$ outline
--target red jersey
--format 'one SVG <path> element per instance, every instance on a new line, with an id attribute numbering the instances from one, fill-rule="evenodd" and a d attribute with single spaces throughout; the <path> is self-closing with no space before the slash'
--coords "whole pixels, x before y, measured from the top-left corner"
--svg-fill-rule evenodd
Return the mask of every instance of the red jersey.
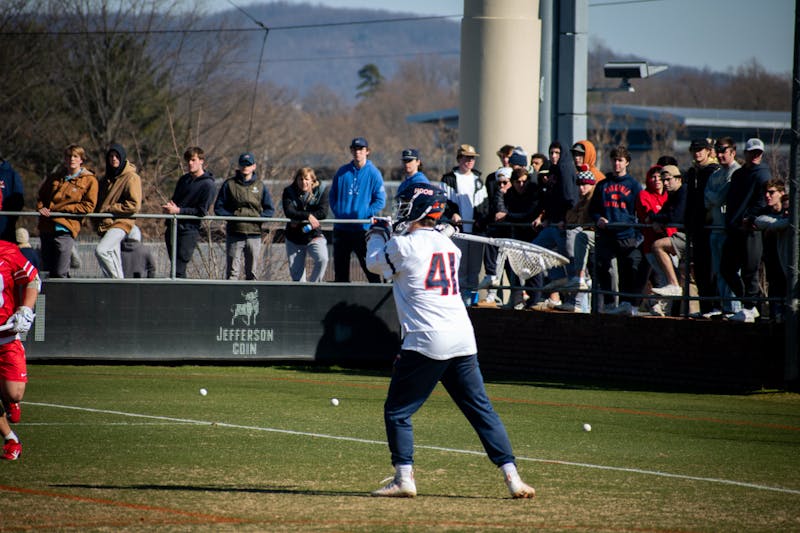
<path id="1" fill-rule="evenodd" d="M 23 288 L 37 279 L 38 271 L 22 254 L 17 245 L 6 241 L 0 241 L 0 283 L 2 283 L 2 290 L 0 294 L 0 324 L 5 323 L 22 303 Z"/>

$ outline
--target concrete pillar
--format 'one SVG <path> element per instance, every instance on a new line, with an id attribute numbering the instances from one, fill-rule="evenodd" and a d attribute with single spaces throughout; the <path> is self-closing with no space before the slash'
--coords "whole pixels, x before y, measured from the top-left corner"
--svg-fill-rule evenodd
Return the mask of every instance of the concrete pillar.
<path id="1" fill-rule="evenodd" d="M 587 139 L 587 89 L 589 22 L 588 0 L 564 0 L 559 4 L 560 10 L 558 20 L 558 32 L 557 113 L 557 125 L 556 138 L 566 147 L 579 140 Z"/>
<path id="2" fill-rule="evenodd" d="M 539 0 L 465 0 L 461 30 L 459 142 L 474 145 L 481 155 L 476 162 L 476 167 L 485 175 L 495 170 L 500 165 L 495 151 L 505 144 L 520 145 L 530 154 L 537 150 L 538 125 L 541 23 L 538 18 Z"/>

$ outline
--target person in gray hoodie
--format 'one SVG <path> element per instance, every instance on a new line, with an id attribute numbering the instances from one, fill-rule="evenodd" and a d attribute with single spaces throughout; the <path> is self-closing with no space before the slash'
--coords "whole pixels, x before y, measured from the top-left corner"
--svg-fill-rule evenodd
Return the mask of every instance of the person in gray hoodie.
<path id="1" fill-rule="evenodd" d="M 722 248 L 727 234 L 724 230 L 727 195 L 732 174 L 742 166 L 736 159 L 736 143 L 731 137 L 722 137 L 716 141 L 714 149 L 720 166 L 710 176 L 706 184 L 704 194 L 705 205 L 711 217 L 711 225 L 718 227 L 711 230 L 709 239 L 711 258 L 711 274 L 721 300 L 719 307 L 714 307 L 711 312 L 705 314 L 705 318 L 712 318 L 721 314 L 731 315 L 741 310 L 741 303 L 734 298 L 734 294 L 721 275 L 720 270 Z"/>

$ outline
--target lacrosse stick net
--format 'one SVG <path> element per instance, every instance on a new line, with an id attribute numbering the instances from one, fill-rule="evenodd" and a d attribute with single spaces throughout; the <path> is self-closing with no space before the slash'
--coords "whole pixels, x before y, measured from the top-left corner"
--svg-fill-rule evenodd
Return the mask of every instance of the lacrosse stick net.
<path id="1" fill-rule="evenodd" d="M 555 267 L 564 266 L 569 263 L 569 259 L 553 251 L 531 243 L 508 238 L 495 238 L 459 233 L 454 233 L 452 237 L 491 245 L 498 247 L 497 271 L 501 273 L 506 259 L 513 271 L 523 282 L 536 275 Z"/>

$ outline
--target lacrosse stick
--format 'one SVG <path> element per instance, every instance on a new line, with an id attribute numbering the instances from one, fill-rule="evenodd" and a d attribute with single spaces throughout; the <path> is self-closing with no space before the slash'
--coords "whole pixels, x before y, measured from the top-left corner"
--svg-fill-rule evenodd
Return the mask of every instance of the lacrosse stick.
<path id="1" fill-rule="evenodd" d="M 507 259 L 513 271 L 523 282 L 536 275 L 552 268 L 567 265 L 570 261 L 565 257 L 553 251 L 531 243 L 508 238 L 493 238 L 461 233 L 454 233 L 450 237 L 460 239 L 487 244 L 498 247 L 498 254 L 497 258 L 498 272 L 502 272 L 504 263 Z"/>

